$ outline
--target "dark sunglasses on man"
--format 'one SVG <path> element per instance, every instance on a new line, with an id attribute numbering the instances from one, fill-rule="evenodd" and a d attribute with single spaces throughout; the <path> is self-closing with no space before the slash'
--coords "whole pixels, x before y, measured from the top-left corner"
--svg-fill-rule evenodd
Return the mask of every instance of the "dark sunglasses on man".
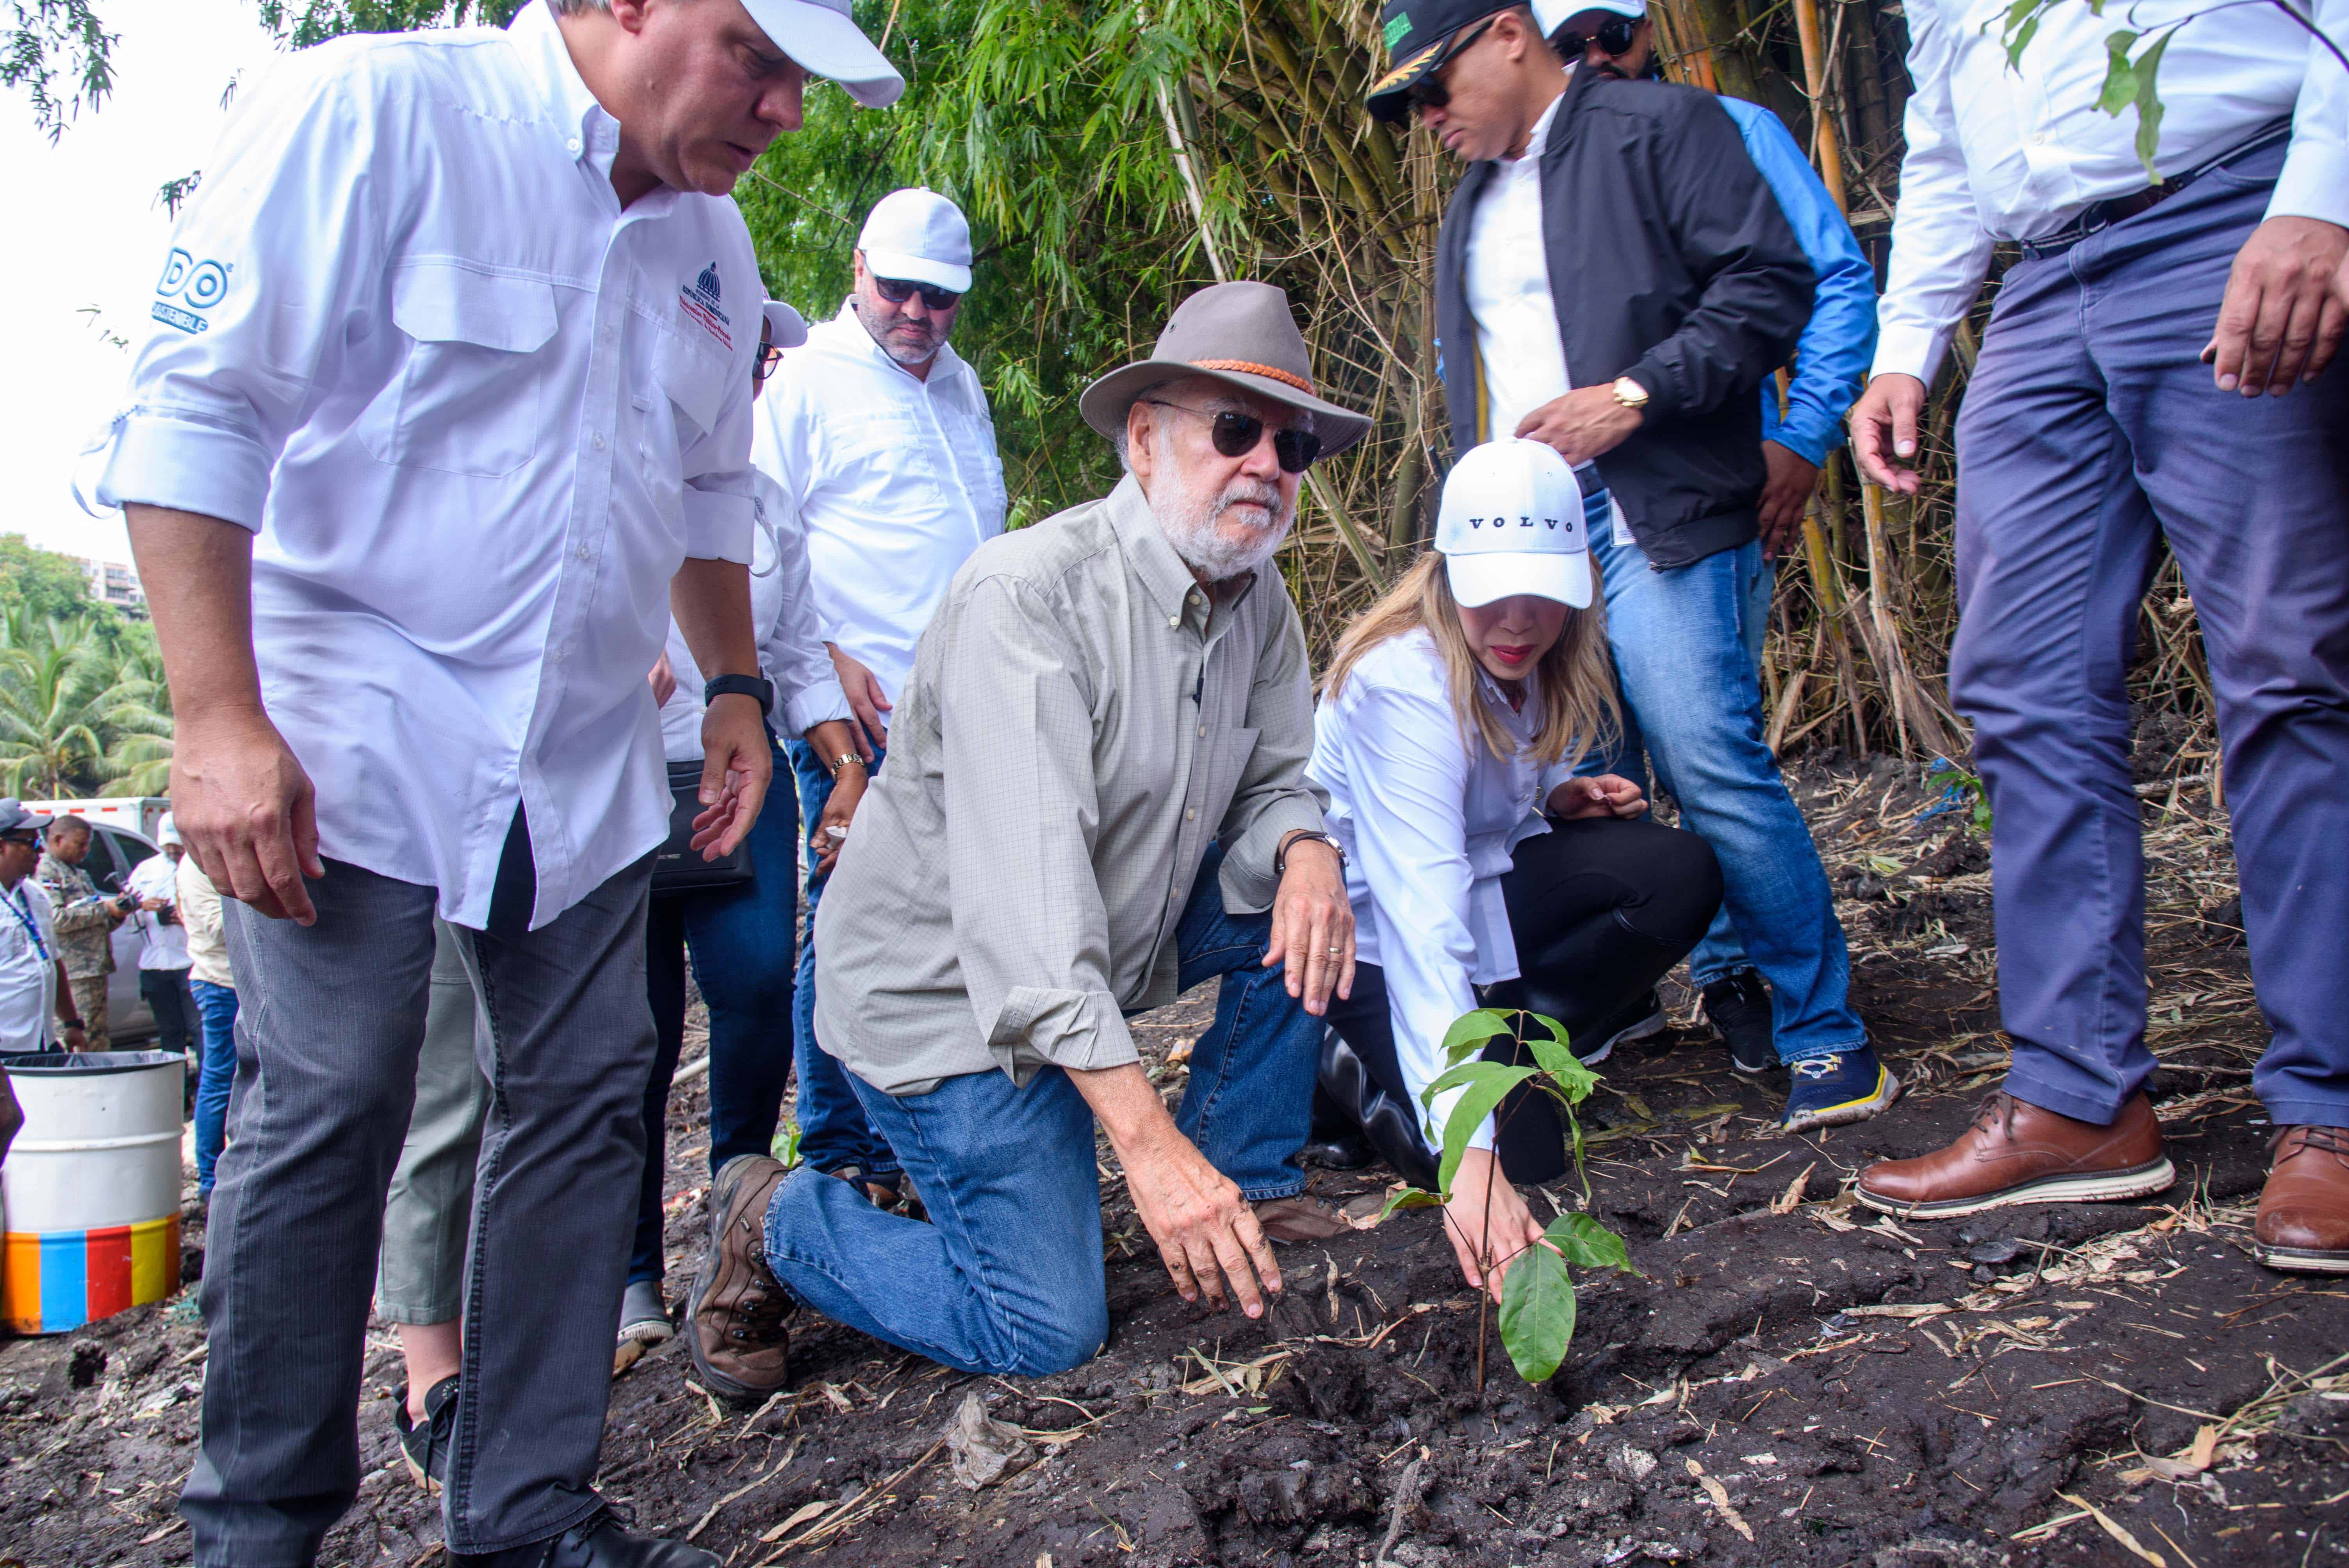
<path id="1" fill-rule="evenodd" d="M 1228 409 L 1214 412 L 1157 398 L 1143 398 L 1153 406 L 1176 409 L 1211 421 L 1211 441 L 1219 455 L 1236 459 L 1254 450 L 1264 436 L 1266 422 L 1257 415 Z M 1322 443 L 1319 435 L 1292 428 L 1274 430 L 1272 439 L 1277 462 L 1284 473 L 1299 474 L 1319 457 Z"/>
<path id="2" fill-rule="evenodd" d="M 873 281 L 875 290 L 883 299 L 893 304 L 902 304 L 918 293 L 926 307 L 934 312 L 945 312 L 957 307 L 962 295 L 958 293 L 914 281 L 891 279 L 875 276 Z"/>
<path id="3" fill-rule="evenodd" d="M 780 364 L 784 352 L 783 348 L 771 342 L 761 341 L 753 368 L 754 384 L 762 384 L 774 374 Z"/>
<path id="4" fill-rule="evenodd" d="M 1494 18 L 1489 18 L 1452 37 L 1433 65 L 1405 90 L 1404 97 L 1413 108 L 1448 108 L 1449 92 L 1442 78 L 1449 65 L 1481 37 L 1492 26 Z"/>
<path id="5" fill-rule="evenodd" d="M 1552 36 L 1552 46 L 1562 60 L 1571 64 L 1586 59 L 1589 47 L 1594 41 L 1600 51 L 1609 57 L 1619 57 L 1630 51 L 1634 43 L 1638 23 L 1636 19 L 1617 15 L 1609 17 L 1591 34 L 1563 30 Z"/>

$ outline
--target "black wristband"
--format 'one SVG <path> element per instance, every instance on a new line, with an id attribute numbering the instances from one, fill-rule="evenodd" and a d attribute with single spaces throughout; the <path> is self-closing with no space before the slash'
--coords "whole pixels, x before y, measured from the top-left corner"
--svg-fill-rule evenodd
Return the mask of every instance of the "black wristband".
<path id="1" fill-rule="evenodd" d="M 771 682 L 761 676 L 738 675 L 722 675 L 706 681 L 703 693 L 705 706 L 721 695 L 747 695 L 758 702 L 762 714 L 771 709 L 773 699 L 773 687 Z"/>
<path id="2" fill-rule="evenodd" d="M 1297 833 L 1288 838 L 1276 854 L 1275 871 L 1277 879 L 1285 874 L 1288 851 L 1300 842 L 1310 841 L 1322 842 L 1331 848 L 1339 856 L 1341 873 L 1349 863 L 1349 859 L 1342 846 L 1333 836 L 1325 831 L 1306 831 Z"/>

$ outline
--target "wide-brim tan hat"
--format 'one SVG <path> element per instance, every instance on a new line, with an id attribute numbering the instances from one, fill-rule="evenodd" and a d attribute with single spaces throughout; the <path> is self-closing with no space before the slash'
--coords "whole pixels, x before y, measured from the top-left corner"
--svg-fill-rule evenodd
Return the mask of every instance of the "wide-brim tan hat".
<path id="1" fill-rule="evenodd" d="M 1148 358 L 1122 366 L 1092 382 L 1080 397 L 1080 411 L 1090 427 L 1112 441 L 1124 430 L 1131 404 L 1151 387 L 1190 377 L 1209 376 L 1262 397 L 1311 413 L 1325 458 L 1357 444 L 1371 428 L 1369 418 L 1321 398 L 1315 390 L 1309 353 L 1282 289 L 1263 283 L 1234 282 L 1209 286 L 1187 297 L 1173 313 Z"/>

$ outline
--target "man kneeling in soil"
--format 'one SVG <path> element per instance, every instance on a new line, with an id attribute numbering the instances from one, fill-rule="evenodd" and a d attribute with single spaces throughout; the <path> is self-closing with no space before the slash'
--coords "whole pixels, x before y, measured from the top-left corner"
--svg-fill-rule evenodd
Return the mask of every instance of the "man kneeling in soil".
<path id="1" fill-rule="evenodd" d="M 1313 396 L 1309 353 L 1279 289 L 1238 282 L 1200 291 L 1174 312 L 1152 356 L 1089 387 L 1080 406 L 1091 426 L 1118 443 L 1129 474 L 1109 496 L 979 547 L 922 638 L 893 732 L 891 765 L 869 791 L 818 916 L 817 1042 L 838 1059 L 926 1206 L 929 1224 L 878 1209 L 846 1183 L 750 1155 L 728 1162 L 709 1194 L 714 1243 L 695 1286 L 688 1346 L 709 1387 L 741 1398 L 786 1381 L 787 1318 L 800 1305 L 964 1371 L 1041 1375 L 1086 1362 L 1108 1332 L 1093 1119 L 1108 1130 L 1137 1211 L 1184 1299 L 1237 1297 L 1252 1317 L 1282 1284 L 1267 1241 L 1333 1235 L 1343 1223 L 1300 1191 L 1312 1083 L 1328 995 L 1350 991 L 1354 942 L 1338 851 L 1323 831 L 1322 798 L 1306 778 L 1313 711 L 1304 637 L 1272 556 L 1291 523 L 1302 469 L 1360 438 L 1368 420 Z M 1222 974 L 1216 1024 L 1197 1041 L 1179 1119 L 1171 1119 L 1138 1059 L 1123 1017 Z"/>

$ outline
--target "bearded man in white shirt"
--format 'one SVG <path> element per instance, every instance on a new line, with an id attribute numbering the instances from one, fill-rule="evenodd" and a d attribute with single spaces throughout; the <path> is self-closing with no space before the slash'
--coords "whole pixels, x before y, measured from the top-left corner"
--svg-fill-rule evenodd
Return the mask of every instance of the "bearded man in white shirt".
<path id="1" fill-rule="evenodd" d="M 797 129 L 807 75 L 834 76 L 863 103 L 893 102 L 903 83 L 834 0 L 548 0 L 497 29 L 352 36 L 291 57 L 241 97 L 202 187 L 182 213 L 99 496 L 125 506 L 181 718 L 171 794 L 190 852 L 232 902 L 226 933 L 242 1002 L 237 1081 L 211 1216 L 203 1444 L 181 1502 L 201 1568 L 304 1568 L 360 1480 L 355 1418 L 383 1202 L 409 1115 L 439 912 L 456 931 L 485 1016 L 481 1064 L 492 1089 L 476 1184 L 455 1441 L 443 1494 L 450 1562 L 511 1568 L 702 1568 L 709 1553 L 628 1532 L 593 1491 L 644 1138 L 639 1105 L 655 1043 L 642 967 L 650 861 L 669 817 L 657 711 L 645 681 L 674 614 L 709 682 L 698 848 L 730 850 L 752 827 L 771 773 L 750 608 L 751 367 L 764 290 L 731 186 L 780 132 Z"/>
<path id="2" fill-rule="evenodd" d="M 905 188 L 882 198 L 867 215 L 854 254 L 854 288 L 836 318 L 811 328 L 807 346 L 785 356 L 757 418 L 752 459 L 796 511 L 781 524 L 802 530 L 823 635 L 853 712 L 854 751 L 823 751 L 802 738 L 787 742 L 811 843 L 792 1006 L 801 1155 L 814 1169 L 862 1182 L 875 1201 L 892 1202 L 902 1181 L 898 1159 L 864 1112 L 840 1066 L 816 1041 L 816 913 L 829 876 L 817 860 L 837 851 L 843 839 L 823 825 L 836 779 L 846 770 L 876 773 L 885 758 L 890 713 L 913 668 L 916 647 L 958 569 L 979 544 L 1003 531 L 1007 496 L 988 405 L 978 375 L 947 341 L 973 280 L 969 225 L 951 200 L 923 188 Z"/>
<path id="3" fill-rule="evenodd" d="M 1856 453 L 1877 482 L 1913 495 L 1920 413 L 1957 323 L 1973 307 L 1994 243 L 2019 241 L 2022 259 L 2004 274 L 1958 422 L 1957 542 L 1961 618 L 1950 675 L 1992 802 L 2002 1011 L 2015 1050 L 2005 1087 L 1948 1149 L 1864 1171 L 1859 1200 L 1906 1217 L 1955 1216 L 2013 1203 L 2143 1198 L 2174 1180 L 2147 1093 L 2141 820 L 2132 784 L 2127 666 L 2139 603 L 2166 542 L 2192 593 L 2206 640 L 2252 965 L 2272 1038 L 2252 1079 L 2278 1134 L 2254 1232 L 2256 1257 L 2276 1269 L 2349 1273 L 2349 975 L 2338 946 L 2349 908 L 2349 385 L 2316 377 L 2335 351 L 2349 303 L 2327 292 L 2349 252 L 2349 0 L 2202 10 L 2187 0 L 2147 0 L 2129 22 L 2163 40 L 2154 184 L 2137 156 L 2138 116 L 2098 109 L 2113 22 L 2081 5 L 2051 5 L 2010 66 L 1995 0 L 1920 0 L 1908 7 L 1915 84 L 1874 381 L 1851 415 Z"/>

